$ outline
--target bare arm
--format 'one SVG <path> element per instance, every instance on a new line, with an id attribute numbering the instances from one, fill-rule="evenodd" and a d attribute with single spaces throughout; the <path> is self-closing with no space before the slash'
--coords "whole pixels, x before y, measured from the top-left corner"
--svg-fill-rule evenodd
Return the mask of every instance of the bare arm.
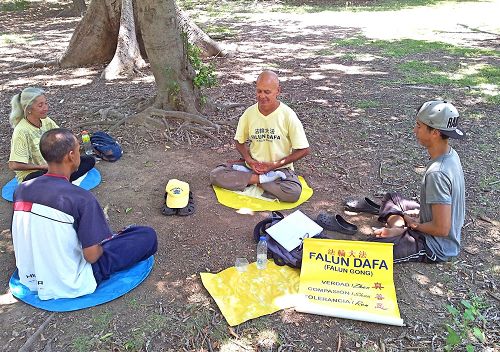
<path id="1" fill-rule="evenodd" d="M 255 161 L 250 155 L 248 147 L 246 144 L 247 143 L 239 143 L 236 139 L 235 141 L 235 146 L 237 150 L 244 159 L 245 161 L 248 165 L 251 165 L 252 162 L 256 162 Z"/>
<path id="2" fill-rule="evenodd" d="M 424 223 L 420 223 L 416 221 L 412 218 L 406 215 L 404 217 L 406 222 L 411 229 L 417 230 L 424 233 L 439 237 L 448 237 L 451 227 L 451 205 L 447 204 L 431 204 L 432 217 L 432 221 Z"/>
<path id="3" fill-rule="evenodd" d="M 280 160 L 272 163 L 275 166 L 271 169 L 277 169 L 283 166 L 301 159 L 309 154 L 310 154 L 310 147 L 307 148 L 294 150 L 293 150 L 291 154 Z"/>
<path id="4" fill-rule="evenodd" d="M 92 264 L 96 262 L 102 255 L 103 254 L 103 250 L 101 244 L 97 244 L 92 246 L 84 248 L 83 249 L 83 254 L 86 261 Z"/>
<path id="5" fill-rule="evenodd" d="M 10 170 L 15 171 L 36 170 L 48 170 L 48 166 L 46 164 L 40 165 L 24 163 L 13 161 L 9 161 L 8 165 Z"/>

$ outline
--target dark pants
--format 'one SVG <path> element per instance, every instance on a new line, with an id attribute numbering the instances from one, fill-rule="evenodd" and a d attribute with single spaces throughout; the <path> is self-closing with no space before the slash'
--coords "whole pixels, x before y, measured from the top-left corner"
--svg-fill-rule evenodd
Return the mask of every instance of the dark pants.
<path id="1" fill-rule="evenodd" d="M 92 264 L 93 273 L 97 284 L 107 279 L 114 273 L 128 268 L 141 261 L 146 259 L 157 252 L 157 236 L 155 230 L 150 227 L 133 225 L 126 228 L 122 231 L 102 243 L 103 250 L 103 254 L 96 262 Z"/>
<path id="2" fill-rule="evenodd" d="M 425 239 L 427 235 L 419 231 L 409 229 L 399 236 L 392 237 L 372 238 L 368 241 L 388 243 L 394 243 L 393 252 L 394 263 L 411 262 L 418 262 L 435 263 L 440 261 L 432 251 L 427 247 Z M 391 192 L 384 195 L 382 201 L 378 220 L 385 223 L 390 215 L 398 215 L 403 216 L 404 212 L 421 208 L 418 202 L 404 198 L 401 194 L 395 192 Z"/>
<path id="3" fill-rule="evenodd" d="M 82 176 L 92 169 L 95 165 L 95 157 L 88 155 L 83 155 L 80 159 L 80 165 L 77 171 L 71 174 L 70 178 L 70 182 L 74 181 Z M 26 181 L 44 175 L 48 170 L 40 170 L 31 173 L 26 176 L 23 181 Z"/>

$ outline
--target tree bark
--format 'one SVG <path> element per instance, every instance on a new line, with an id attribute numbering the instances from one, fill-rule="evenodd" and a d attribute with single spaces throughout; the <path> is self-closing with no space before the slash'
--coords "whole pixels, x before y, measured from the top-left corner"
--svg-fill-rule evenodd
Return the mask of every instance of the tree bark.
<path id="1" fill-rule="evenodd" d="M 87 8 L 85 1 L 86 0 L 73 0 L 72 5 L 71 7 L 67 8 L 60 12 L 57 16 L 60 17 L 77 16 L 81 16 L 86 12 Z"/>
<path id="2" fill-rule="evenodd" d="M 60 66 L 65 67 L 76 67 L 95 64 L 104 64 L 110 62 L 117 51 L 116 49 L 119 42 L 118 36 L 120 32 L 121 5 L 122 1 L 118 0 L 93 0 L 90 4 L 87 11 L 75 30 L 73 34 L 67 49 L 59 61 Z M 176 6 L 175 8 L 181 30 L 186 33 L 190 42 L 198 46 L 201 50 L 203 56 L 225 55 L 226 53 L 222 46 L 215 42 L 207 35 Z M 135 37 L 134 39 L 142 44 L 142 29 L 134 26 L 140 38 Z M 127 37 L 132 38 L 131 29 L 128 29 L 129 25 L 125 22 Z M 135 49 L 133 49 L 134 54 L 130 60 L 128 60 L 140 65 L 136 60 L 135 55 Z M 121 52 L 127 52 L 127 50 Z"/>
<path id="3" fill-rule="evenodd" d="M 88 65 L 102 64 L 110 61 L 115 52 L 120 23 L 120 9 L 121 1 L 111 0 L 94 0 L 90 4 L 87 12 L 74 31 L 68 47 L 59 62 L 61 67 L 76 67 Z"/>
<path id="4" fill-rule="evenodd" d="M 80 15 L 84 13 L 86 11 L 87 7 L 85 3 L 85 0 L 73 0 L 73 10 L 75 14 Z"/>
<path id="5" fill-rule="evenodd" d="M 137 2 L 138 17 L 145 49 L 150 62 L 152 71 L 157 85 L 157 94 L 154 106 L 158 108 L 164 108 L 172 110 L 180 110 L 192 113 L 198 113 L 198 104 L 197 99 L 198 93 L 193 84 L 194 72 L 187 58 L 187 48 L 181 37 L 177 16 L 175 0 L 142 0 Z"/>
<path id="6" fill-rule="evenodd" d="M 212 39 L 202 30 L 176 5 L 176 12 L 180 27 L 183 32 L 187 34 L 188 41 L 193 44 L 200 48 L 201 52 L 204 57 L 219 56 L 224 56 L 228 53 L 221 45 Z"/>
<path id="7" fill-rule="evenodd" d="M 117 47 L 113 58 L 100 76 L 106 80 L 110 80 L 118 78 L 123 75 L 131 75 L 134 71 L 147 66 L 143 59 L 142 59 L 136 35 L 133 4 L 133 0 L 122 0 L 120 24 Z"/>

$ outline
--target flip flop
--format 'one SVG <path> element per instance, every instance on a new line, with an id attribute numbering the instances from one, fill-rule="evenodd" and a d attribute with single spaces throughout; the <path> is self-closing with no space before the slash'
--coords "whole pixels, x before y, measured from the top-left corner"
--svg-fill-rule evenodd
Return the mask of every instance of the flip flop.
<path id="1" fill-rule="evenodd" d="M 162 214 L 166 216 L 169 216 L 176 215 L 179 209 L 174 208 L 170 208 L 166 205 L 166 201 L 167 193 L 165 193 L 164 198 L 164 200 L 162 210 Z"/>
<path id="2" fill-rule="evenodd" d="M 188 203 L 186 207 L 177 209 L 177 215 L 181 216 L 185 216 L 192 215 L 195 211 L 195 207 L 193 195 L 191 191 L 189 193 L 189 199 Z"/>
<path id="3" fill-rule="evenodd" d="M 176 215 L 179 209 L 168 208 L 165 204 L 162 209 L 162 213 L 163 215 L 168 216 Z"/>
<path id="4" fill-rule="evenodd" d="M 380 205 L 369 199 L 370 198 L 364 197 L 366 198 L 360 199 L 347 200 L 345 203 L 345 210 L 346 210 L 354 212 L 364 212 L 374 214 L 379 214 L 380 209 Z"/>
<path id="5" fill-rule="evenodd" d="M 316 222 L 326 230 L 338 232 L 349 235 L 354 235 L 358 230 L 357 226 L 348 222 L 339 215 L 337 214 L 335 215 L 324 212 L 321 212 L 317 217 Z"/>

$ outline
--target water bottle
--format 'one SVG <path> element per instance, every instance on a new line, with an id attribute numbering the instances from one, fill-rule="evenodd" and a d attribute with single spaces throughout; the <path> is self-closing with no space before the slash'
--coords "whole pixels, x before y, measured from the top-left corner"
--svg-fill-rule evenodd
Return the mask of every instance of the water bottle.
<path id="1" fill-rule="evenodd" d="M 265 269 L 267 265 L 267 243 L 266 238 L 265 236 L 261 236 L 257 245 L 257 260 L 256 264 L 258 269 Z"/>
<path id="2" fill-rule="evenodd" d="M 93 150 L 92 145 L 90 140 L 90 136 L 88 132 L 86 131 L 82 131 L 81 136 L 82 134 L 82 143 L 84 151 L 86 155 L 91 155 L 93 154 Z"/>

